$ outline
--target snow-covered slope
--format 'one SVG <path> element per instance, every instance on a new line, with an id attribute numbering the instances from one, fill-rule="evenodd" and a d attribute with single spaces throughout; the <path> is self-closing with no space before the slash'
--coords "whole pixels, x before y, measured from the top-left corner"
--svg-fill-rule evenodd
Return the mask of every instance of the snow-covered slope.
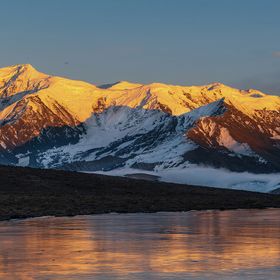
<path id="1" fill-rule="evenodd" d="M 39 72 L 30 65 L 17 65 L 0 69 L 0 163 L 49 168 L 61 168 L 74 170 L 93 171 L 134 168 L 156 172 L 171 170 L 185 170 L 191 164 L 230 169 L 236 172 L 248 172 L 267 173 L 280 172 L 280 97 L 268 95 L 256 90 L 238 90 L 219 83 L 214 83 L 202 86 L 179 86 L 156 83 L 145 85 L 123 81 L 98 87 L 88 83 L 47 75 Z"/>
<path id="2" fill-rule="evenodd" d="M 156 166 L 169 167 L 178 165 L 184 162 L 183 156 L 186 152 L 195 148 L 195 144 L 186 137 L 185 132 L 192 127 L 199 118 L 206 116 L 214 116 L 224 113 L 224 104 L 222 99 L 199 108 L 188 113 L 178 116 L 173 116 L 158 110 L 147 110 L 140 107 L 132 108 L 125 106 L 116 106 L 105 109 L 102 113 L 93 114 L 83 125 L 84 129 L 86 133 L 81 135 L 79 141 L 72 145 L 67 145 L 53 148 L 41 153 L 37 159 L 38 164 L 43 167 L 55 167 L 66 166 L 76 169 L 102 170 L 124 165 L 131 166 L 143 166 L 144 169 L 151 169 Z M 108 161 L 103 167 L 102 163 L 103 161 Z M 85 167 L 80 163 L 85 160 Z"/>

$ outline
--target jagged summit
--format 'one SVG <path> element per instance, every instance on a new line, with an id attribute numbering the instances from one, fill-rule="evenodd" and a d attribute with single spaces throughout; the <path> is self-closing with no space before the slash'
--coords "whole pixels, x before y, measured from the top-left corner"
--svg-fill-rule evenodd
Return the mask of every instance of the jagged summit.
<path id="1" fill-rule="evenodd" d="M 13 66 L 17 68 L 24 69 L 26 71 L 37 71 L 33 65 L 28 63 L 24 64 L 18 64 Z"/>
<path id="2" fill-rule="evenodd" d="M 0 73 L 7 71 L 24 69 L 26 70 L 31 69 L 35 69 L 32 65 L 27 63 L 28 64 L 17 64 L 8 66 L 1 68 L 0 69 Z"/>
<path id="3" fill-rule="evenodd" d="M 36 76 L 36 75 L 40 77 L 45 74 L 40 72 L 36 69 L 30 64 L 16 64 L 18 65 L 14 65 L 3 68 L 0 69 L 0 78 L 5 78 L 10 75 L 22 75 L 24 74 L 28 76 Z"/>
<path id="4" fill-rule="evenodd" d="M 2 99 L 6 99 L 4 103 L 8 102 L 11 97 L 17 95 L 22 97 L 26 94 L 33 92 L 39 91 L 40 89 L 45 88 L 49 86 L 49 76 L 45 74 L 38 72 L 32 65 L 28 64 L 18 64 L 20 65 L 15 65 L 7 67 L 0 69 L 0 95 Z"/>

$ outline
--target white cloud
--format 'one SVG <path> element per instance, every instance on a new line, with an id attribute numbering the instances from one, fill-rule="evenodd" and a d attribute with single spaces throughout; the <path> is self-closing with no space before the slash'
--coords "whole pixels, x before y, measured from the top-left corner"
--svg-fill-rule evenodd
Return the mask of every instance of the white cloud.
<path id="1" fill-rule="evenodd" d="M 108 172 L 92 172 L 116 176 L 122 176 L 126 174 L 137 173 L 142 173 L 159 176 L 161 181 L 185 184 L 203 186 L 223 188 L 245 190 L 263 192 L 268 192 L 280 187 L 280 173 L 268 174 L 255 174 L 247 172 L 232 172 L 225 169 L 218 169 L 210 167 L 204 167 L 191 164 L 186 168 L 172 168 L 155 171 L 146 171 L 127 168 L 116 169 Z"/>

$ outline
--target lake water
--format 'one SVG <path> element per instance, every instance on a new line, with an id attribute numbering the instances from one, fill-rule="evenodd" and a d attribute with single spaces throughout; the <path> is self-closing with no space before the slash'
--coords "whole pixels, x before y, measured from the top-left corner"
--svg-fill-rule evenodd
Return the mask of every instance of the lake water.
<path id="1" fill-rule="evenodd" d="M 41 279 L 45 280 L 62 279 L 68 280 L 75 279 L 82 280 L 87 279 L 130 279 L 152 280 L 165 279 L 187 279 L 206 280 L 229 279 L 276 280 L 280 279 L 280 210 L 270 209 L 266 210 L 206 211 L 179 213 L 132 214 L 112 214 L 89 216 L 81 216 L 70 218 L 41 218 L 13 221 L 0 222 L 0 279 L 9 280 L 22 280 Z"/>

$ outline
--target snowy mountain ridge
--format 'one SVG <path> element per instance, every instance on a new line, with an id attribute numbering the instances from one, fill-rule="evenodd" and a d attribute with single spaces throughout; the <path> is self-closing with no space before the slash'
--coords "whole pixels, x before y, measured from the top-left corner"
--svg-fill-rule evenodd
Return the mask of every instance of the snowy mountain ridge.
<path id="1" fill-rule="evenodd" d="M 156 83 L 146 85 L 132 83 L 125 81 L 100 86 L 96 86 L 85 82 L 47 75 L 39 72 L 30 65 L 16 65 L 0 69 L 0 163 L 45 168 L 57 168 L 73 170 L 99 172 L 130 169 L 145 170 L 145 172 L 161 172 L 169 170 L 185 170 L 190 166 L 207 166 L 211 168 L 224 168 L 236 172 L 273 173 L 280 172 L 280 97 L 265 94 L 256 90 L 238 90 L 219 83 L 214 83 L 202 86 L 179 86 Z"/>

